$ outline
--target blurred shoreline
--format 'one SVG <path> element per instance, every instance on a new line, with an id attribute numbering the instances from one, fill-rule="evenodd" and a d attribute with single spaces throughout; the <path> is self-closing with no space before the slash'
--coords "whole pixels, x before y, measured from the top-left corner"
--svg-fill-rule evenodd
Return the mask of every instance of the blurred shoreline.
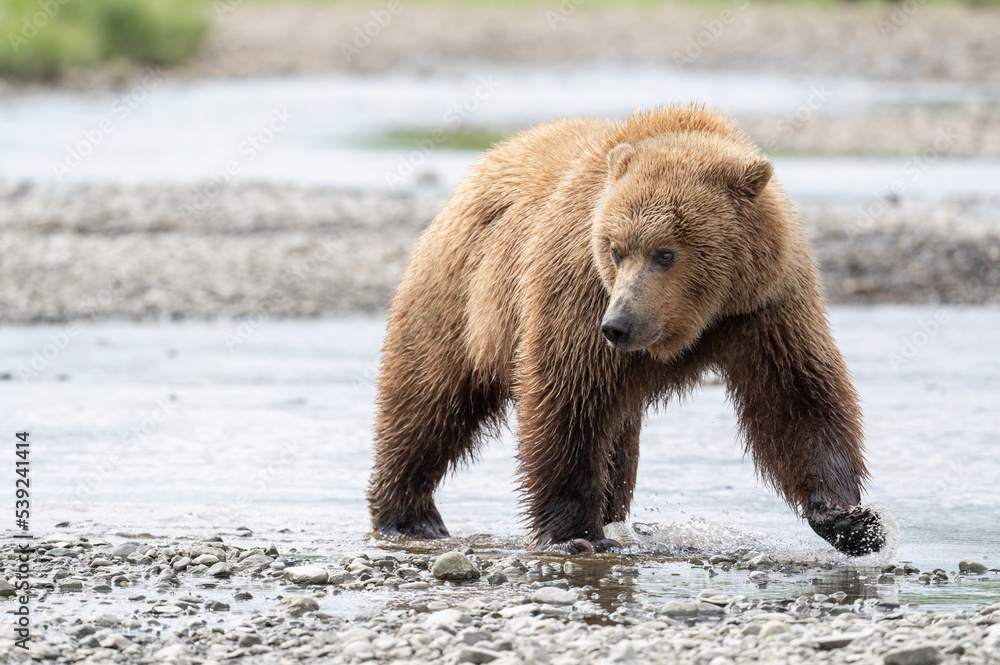
<path id="1" fill-rule="evenodd" d="M 234 184 L 221 190 L 208 206 L 191 206 L 199 188 L 188 186 L 98 186 L 52 189 L 23 186 L 0 192 L 0 239 L 5 247 L 3 277 L 0 281 L 0 322 L 15 323 L 105 319 L 296 317 L 384 310 L 419 235 L 447 199 L 442 192 L 385 193 L 269 185 Z M 938 204 L 867 207 L 808 203 L 797 206 L 815 246 L 829 302 L 856 304 L 901 303 L 1000 304 L 1000 224 L 996 216 L 998 201 L 949 200 Z"/>
<path id="2" fill-rule="evenodd" d="M 475 6 L 452 4 L 262 4 L 219 0 L 207 39 L 191 63 L 161 72 L 171 83 L 330 74 L 403 75 L 417 86 L 432 85 L 478 63 L 549 65 L 609 62 L 681 71 L 695 76 L 713 71 L 743 72 L 751 94 L 770 94 L 754 87 L 760 72 L 801 77 L 803 101 L 792 112 L 749 114 L 737 118 L 749 135 L 771 155 L 911 157 L 923 170 L 940 157 L 1000 158 L 1000 6 L 837 3 L 824 7 L 733 2 L 601 7 L 570 1 L 559 5 Z M 403 194 L 256 183 L 252 176 L 227 186 L 204 207 L 192 205 L 210 184 L 44 186 L 9 176 L 0 182 L 0 241 L 5 249 L 0 284 L 0 322 L 267 316 L 288 317 L 384 310 L 419 234 L 444 203 L 447 195 L 435 185 Z M 795 196 L 822 266 L 827 298 L 834 303 L 1000 303 L 1000 201 L 990 195 L 920 204 L 880 198 L 862 206 L 818 204 Z M 824 107 L 824 81 L 875 81 L 945 82 L 960 89 L 945 101 L 905 100 L 832 112 Z M 124 89 L 149 75 L 111 65 L 86 73 L 72 72 L 57 84 L 24 84 L 0 79 L 0 97 L 11 98 L 35 92 Z"/>
<path id="3" fill-rule="evenodd" d="M 1000 81 L 1000 7 L 974 4 L 848 3 L 814 6 L 780 2 L 760 4 L 741 0 L 707 3 L 669 3 L 653 5 L 590 6 L 583 0 L 558 4 L 496 5 L 377 3 L 248 3 L 241 0 L 219 0 L 210 7 L 211 27 L 204 43 L 188 63 L 168 70 L 176 80 L 337 73 L 441 73 L 454 62 L 545 63 L 596 61 L 668 65 L 683 69 L 705 68 L 783 72 L 821 78 L 848 76 L 887 80 Z M 68 71 L 59 82 L 27 84 L 0 78 L 0 96 L 55 87 L 74 89 L 111 88 L 128 83 L 137 74 L 119 61 L 86 71 Z"/>

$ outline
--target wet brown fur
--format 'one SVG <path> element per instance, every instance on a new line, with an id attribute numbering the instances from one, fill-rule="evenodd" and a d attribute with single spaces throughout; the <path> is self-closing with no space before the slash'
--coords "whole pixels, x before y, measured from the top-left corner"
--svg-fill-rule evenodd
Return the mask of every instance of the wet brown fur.
<path id="1" fill-rule="evenodd" d="M 569 118 L 534 128 L 496 146 L 480 160 L 420 240 L 396 294 L 389 318 L 378 388 L 375 462 L 368 495 L 374 530 L 390 536 L 441 537 L 448 535 L 432 496 L 447 471 L 472 456 L 483 432 L 497 428 L 513 401 L 519 426 L 519 467 L 527 520 L 538 548 L 577 539 L 600 540 L 604 524 L 626 517 L 635 485 L 642 418 L 647 408 L 695 387 L 706 369 L 722 374 L 739 417 L 743 438 L 760 474 L 804 517 L 858 504 L 865 479 L 860 409 L 843 360 L 830 335 L 817 269 L 804 229 L 757 148 L 724 116 L 692 105 L 639 113 L 624 122 Z M 637 351 L 613 349 L 601 335 L 601 320 L 619 295 L 655 340 Z M 645 256 L 665 244 L 677 249 L 677 263 L 664 272 L 649 270 Z M 609 242 L 622 249 L 622 268 L 610 258 Z"/>

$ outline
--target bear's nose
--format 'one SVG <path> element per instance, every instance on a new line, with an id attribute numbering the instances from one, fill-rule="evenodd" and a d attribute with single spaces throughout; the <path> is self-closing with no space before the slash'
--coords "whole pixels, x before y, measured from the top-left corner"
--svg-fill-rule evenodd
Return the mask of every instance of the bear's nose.
<path id="1" fill-rule="evenodd" d="M 602 322 L 601 331 L 609 342 L 615 347 L 619 347 L 627 343 L 629 339 L 633 329 L 632 323 L 623 316 L 615 316 L 606 319 Z"/>

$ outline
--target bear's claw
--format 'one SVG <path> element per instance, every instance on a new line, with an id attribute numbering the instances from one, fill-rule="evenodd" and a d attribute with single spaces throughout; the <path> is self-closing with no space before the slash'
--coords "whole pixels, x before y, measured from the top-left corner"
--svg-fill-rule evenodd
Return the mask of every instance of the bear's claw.
<path id="1" fill-rule="evenodd" d="M 807 521 L 814 531 L 838 550 L 849 556 L 861 556 L 880 551 L 884 547 L 886 538 L 884 529 L 877 515 L 869 509 L 853 509 L 827 512 L 809 517 Z"/>
<path id="2" fill-rule="evenodd" d="M 578 538 L 558 543 L 552 544 L 545 548 L 548 551 L 560 552 L 566 554 L 596 553 L 613 552 L 619 552 L 623 550 L 622 544 L 616 540 L 607 538 L 591 541 L 582 538 Z"/>

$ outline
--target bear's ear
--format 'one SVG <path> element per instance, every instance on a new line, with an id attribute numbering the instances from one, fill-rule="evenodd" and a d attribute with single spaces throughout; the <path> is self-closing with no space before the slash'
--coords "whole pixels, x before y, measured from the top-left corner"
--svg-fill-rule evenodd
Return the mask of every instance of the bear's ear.
<path id="1" fill-rule="evenodd" d="M 615 181 L 621 178 L 627 170 L 629 164 L 635 156 L 636 152 L 634 146 L 629 143 L 621 143 L 610 150 L 607 156 L 607 160 L 609 172 L 609 180 Z"/>
<path id="2" fill-rule="evenodd" d="M 761 156 L 757 156 L 752 158 L 740 161 L 726 169 L 725 177 L 728 188 L 736 195 L 751 198 L 758 196 L 764 189 L 773 175 L 773 166 L 768 158 Z"/>

